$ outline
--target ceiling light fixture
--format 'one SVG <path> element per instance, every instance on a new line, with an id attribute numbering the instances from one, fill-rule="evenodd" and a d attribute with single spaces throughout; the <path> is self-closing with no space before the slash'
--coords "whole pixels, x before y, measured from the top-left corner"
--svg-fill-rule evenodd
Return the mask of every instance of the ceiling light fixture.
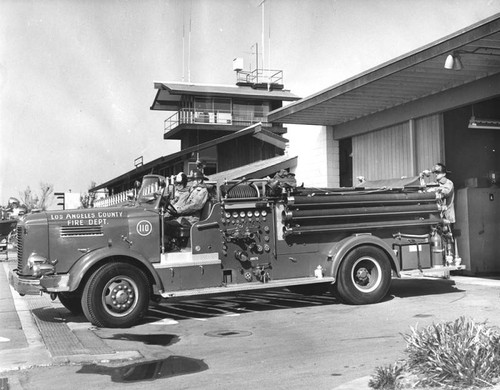
<path id="1" fill-rule="evenodd" d="M 500 56 L 500 49 L 494 48 L 478 47 L 471 51 L 463 50 L 457 50 L 447 56 L 445 61 L 444 68 L 451 70 L 462 70 L 463 66 L 460 55 L 463 54 L 489 55 L 492 56 Z M 497 52 L 493 52 L 496 50 Z"/>
<path id="2" fill-rule="evenodd" d="M 485 129 L 496 130 L 500 130 L 500 120 L 490 119 L 482 119 L 476 118 L 473 115 L 470 119 L 468 127 L 470 129 Z"/>
<path id="3" fill-rule="evenodd" d="M 463 66 L 460 57 L 458 53 L 454 52 L 454 53 L 447 56 L 444 67 L 446 69 L 455 70 L 459 70 L 463 69 Z"/>

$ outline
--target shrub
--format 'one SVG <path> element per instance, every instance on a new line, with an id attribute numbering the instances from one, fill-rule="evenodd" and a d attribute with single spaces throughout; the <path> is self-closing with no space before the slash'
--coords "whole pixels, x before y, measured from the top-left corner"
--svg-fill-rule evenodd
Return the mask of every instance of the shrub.
<path id="1" fill-rule="evenodd" d="M 403 366 L 398 363 L 384 367 L 377 367 L 375 373 L 372 377 L 368 383 L 369 387 L 379 390 L 388 389 L 395 389 L 396 383 L 397 378 L 402 374 L 403 370 Z"/>
<path id="2" fill-rule="evenodd" d="M 487 387 L 497 382 L 500 375 L 500 334 L 495 328 L 489 327 L 484 323 L 478 323 L 463 316 L 454 321 L 431 325 L 423 329 L 411 328 L 410 334 L 403 336 L 407 344 L 406 352 L 409 356 L 401 365 L 401 370 L 396 370 L 390 366 L 386 369 L 378 368 L 376 373 L 368 385 L 376 389 L 392 389 L 408 387 L 407 379 L 412 378 L 414 386 L 452 388 L 476 388 Z M 394 387 L 389 387 L 392 382 Z"/>

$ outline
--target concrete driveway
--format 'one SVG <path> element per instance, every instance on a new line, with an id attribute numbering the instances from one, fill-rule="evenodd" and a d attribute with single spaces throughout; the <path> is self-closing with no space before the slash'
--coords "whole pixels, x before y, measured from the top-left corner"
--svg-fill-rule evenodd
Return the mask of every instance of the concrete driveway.
<path id="1" fill-rule="evenodd" d="M 163 302 L 151 308 L 144 323 L 129 329 L 100 329 L 92 327 L 84 318 L 71 316 L 60 304 L 40 297 L 26 297 L 22 300 L 38 300 L 38 308 L 28 310 L 39 333 L 38 353 L 43 353 L 37 361 L 29 362 L 30 347 L 3 349 L 0 359 L 0 378 L 12 389 L 65 389 L 70 382 L 72 389 L 112 389 L 116 388 L 185 389 L 331 389 L 348 384 L 359 389 L 376 367 L 392 363 L 404 355 L 405 344 L 401 334 L 409 331 L 410 326 L 425 326 L 435 322 L 453 320 L 462 315 L 500 326 L 498 307 L 500 280 L 456 276 L 451 279 L 412 279 L 394 280 L 389 296 L 382 303 L 366 306 L 349 306 L 341 304 L 330 294 L 305 296 L 292 293 L 284 289 L 244 293 L 228 296 L 212 296 Z"/>

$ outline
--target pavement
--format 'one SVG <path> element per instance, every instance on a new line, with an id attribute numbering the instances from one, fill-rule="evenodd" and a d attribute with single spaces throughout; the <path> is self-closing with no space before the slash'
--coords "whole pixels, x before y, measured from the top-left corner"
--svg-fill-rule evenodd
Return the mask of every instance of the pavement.
<path id="1" fill-rule="evenodd" d="M 128 361 L 143 358 L 139 351 L 115 351 L 93 332 L 91 323 L 78 321 L 72 322 L 71 314 L 58 301 L 52 301 L 48 294 L 21 297 L 8 283 L 8 272 L 16 266 L 15 252 L 10 252 L 7 259 L 4 251 L 0 256 L 0 333 L 0 380 L 2 372 L 25 369 L 35 367 L 88 362 Z"/>
<path id="2" fill-rule="evenodd" d="M 0 390 L 22 387 L 17 383 L 8 383 L 6 378 L 2 377 L 2 373 L 38 367 L 45 367 L 68 364 L 99 363 L 106 363 L 122 361 L 140 360 L 143 356 L 137 351 L 116 351 L 111 348 L 92 331 L 92 325 L 87 322 L 72 322 L 70 313 L 57 301 L 52 301 L 48 294 L 20 296 L 8 283 L 8 272 L 16 266 L 16 254 L 11 251 L 7 260 L 4 253 L 0 253 L 0 322 L 1 326 L 0 331 Z M 335 390 L 361 390 L 370 389 L 368 385 L 369 377 L 363 377 L 335 388 Z"/>
<path id="3" fill-rule="evenodd" d="M 5 252 L 0 253 L 0 390 L 12 388 L 16 388 L 14 383 L 4 383 L 7 378 L 3 378 L 3 372 L 22 370 L 30 368 L 70 364 L 124 362 L 139 360 L 144 357 L 137 350 L 115 350 L 93 332 L 94 327 L 88 322 L 82 322 L 81 317 L 72 317 L 68 310 L 63 307 L 58 300 L 52 301 L 47 294 L 22 297 L 9 286 L 8 279 L 8 271 L 16 267 L 16 254 L 12 250 L 6 259 Z M 500 278 L 482 278 L 463 276 L 452 276 L 454 282 L 462 284 L 475 284 L 500 288 Z M 344 384 L 335 388 L 335 390 L 362 390 L 369 389 L 368 383 L 371 377 L 366 376 Z"/>

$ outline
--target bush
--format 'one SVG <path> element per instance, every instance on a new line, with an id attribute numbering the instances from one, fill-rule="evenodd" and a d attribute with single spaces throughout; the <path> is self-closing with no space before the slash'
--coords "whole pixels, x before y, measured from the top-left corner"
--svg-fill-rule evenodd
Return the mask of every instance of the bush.
<path id="1" fill-rule="evenodd" d="M 495 329 L 461 316 L 456 321 L 434 324 L 421 330 L 412 327 L 410 334 L 402 336 L 407 343 L 407 350 L 408 358 L 401 364 L 400 371 L 390 367 L 385 369 L 379 368 L 370 381 L 369 386 L 376 389 L 398 389 L 408 387 L 439 387 L 450 389 L 481 388 L 492 386 L 500 376 L 500 333 Z M 409 386 L 407 378 L 412 378 L 413 383 Z"/>
<path id="2" fill-rule="evenodd" d="M 397 379 L 403 372 L 403 366 L 398 363 L 384 367 L 377 367 L 375 373 L 369 382 L 369 386 L 375 389 L 381 389 L 379 390 L 388 389 L 396 389 L 396 383 Z"/>

